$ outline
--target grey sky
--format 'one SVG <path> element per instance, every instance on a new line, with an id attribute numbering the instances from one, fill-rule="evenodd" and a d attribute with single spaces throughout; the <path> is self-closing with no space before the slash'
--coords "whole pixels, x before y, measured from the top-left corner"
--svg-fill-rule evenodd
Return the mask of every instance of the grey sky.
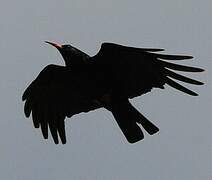
<path id="1" fill-rule="evenodd" d="M 212 98 L 211 94 L 212 86 L 212 57 L 211 53 L 212 43 L 212 0 L 180 0 L 176 1 L 162 0 L 127 1 L 123 0 L 91 0 L 87 1 L 77 0 L 53 0 L 45 1 L 41 0 L 31 1 L 27 0 L 11 1 L 2 0 L 0 8 L 0 49 L 1 53 L 0 68 L 1 105 L 0 138 L 0 165 L 1 179 L 16 180 L 28 179 L 33 180 L 41 179 L 52 180 L 60 179 L 93 180 L 106 180 L 110 179 L 119 180 L 137 179 L 160 180 L 201 180 L 212 180 L 212 147 L 211 116 Z M 66 121 L 67 137 L 67 145 L 54 145 L 52 138 L 47 141 L 43 140 L 40 131 L 33 128 L 31 120 L 24 117 L 21 99 L 22 92 L 30 81 L 36 77 L 43 67 L 50 63 L 63 64 L 61 57 L 57 51 L 44 43 L 44 40 L 50 40 L 62 43 L 70 43 L 91 55 L 95 54 L 104 40 L 132 46 L 165 48 L 167 53 L 176 53 L 192 55 L 195 57 L 193 61 L 181 63 L 206 68 L 206 72 L 199 74 L 189 74 L 189 76 L 203 81 L 207 84 L 201 87 L 188 86 L 201 95 L 195 98 L 185 95 L 169 87 L 164 90 L 155 89 L 151 93 L 132 100 L 133 104 L 152 121 L 159 126 L 160 132 L 153 136 L 146 135 L 144 140 L 133 145 L 128 144 L 109 112 L 101 109 L 90 113 L 77 115 Z"/>

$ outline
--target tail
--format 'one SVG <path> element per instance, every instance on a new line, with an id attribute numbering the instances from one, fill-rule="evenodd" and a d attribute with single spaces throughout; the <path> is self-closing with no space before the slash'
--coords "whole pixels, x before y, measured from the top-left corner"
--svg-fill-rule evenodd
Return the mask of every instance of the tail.
<path id="1" fill-rule="evenodd" d="M 141 113 L 132 106 L 128 100 L 127 100 L 116 104 L 114 104 L 111 111 L 115 119 L 126 138 L 130 143 L 134 143 L 143 139 L 144 137 L 144 135 L 137 123 L 141 124 L 146 131 L 150 134 L 154 134 L 160 130 L 142 115 Z"/>

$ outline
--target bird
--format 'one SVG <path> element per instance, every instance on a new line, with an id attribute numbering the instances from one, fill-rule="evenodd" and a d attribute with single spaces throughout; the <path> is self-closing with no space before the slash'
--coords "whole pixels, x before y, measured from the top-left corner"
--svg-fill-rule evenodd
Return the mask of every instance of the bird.
<path id="1" fill-rule="evenodd" d="M 102 43 L 100 50 L 96 55 L 90 56 L 70 44 L 61 45 L 57 43 L 47 41 L 45 42 L 57 48 L 61 54 L 65 62 L 65 66 L 53 65 L 49 65 L 44 68 L 38 76 L 27 88 L 23 94 L 22 99 L 25 103 L 24 110 L 26 117 L 29 117 L 31 113 L 35 128 L 41 128 L 44 139 L 48 139 L 48 126 L 52 135 L 55 144 L 59 144 L 58 134 L 62 143 L 66 144 L 65 126 L 64 121 L 66 117 L 70 117 L 81 112 L 88 112 L 100 108 L 105 108 L 112 113 L 118 125 L 129 143 L 134 143 L 142 140 L 144 136 L 139 124 L 151 135 L 158 132 L 159 128 L 152 123 L 144 116 L 130 103 L 129 99 L 139 96 L 149 92 L 154 88 L 159 88 L 164 89 L 164 85 L 167 84 L 185 93 L 196 97 L 198 94 L 181 85 L 173 80 L 174 79 L 188 83 L 198 85 L 203 85 L 202 82 L 180 75 L 170 70 L 189 72 L 201 72 L 205 70 L 199 68 L 175 64 L 167 61 L 192 59 L 192 56 L 178 55 L 170 55 L 157 53 L 165 49 L 147 48 L 141 48 L 126 46 L 109 42 Z"/>

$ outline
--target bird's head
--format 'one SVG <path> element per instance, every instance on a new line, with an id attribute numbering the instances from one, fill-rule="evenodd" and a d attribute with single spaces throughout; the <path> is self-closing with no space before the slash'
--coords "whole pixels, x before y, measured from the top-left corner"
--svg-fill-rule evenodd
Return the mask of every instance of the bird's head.
<path id="1" fill-rule="evenodd" d="M 82 63 L 84 64 L 89 56 L 83 52 L 78 49 L 74 47 L 69 44 L 60 45 L 60 44 L 47 41 L 44 41 L 47 43 L 53 46 L 58 49 L 62 56 L 65 62 L 66 66 L 70 66 L 82 64 Z"/>

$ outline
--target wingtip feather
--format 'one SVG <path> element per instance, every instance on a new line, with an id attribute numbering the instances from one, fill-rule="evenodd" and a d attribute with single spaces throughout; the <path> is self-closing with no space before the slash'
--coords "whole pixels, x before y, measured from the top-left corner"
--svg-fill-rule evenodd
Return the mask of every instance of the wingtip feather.
<path id="1" fill-rule="evenodd" d="M 204 70 L 205 69 L 194 67 L 181 65 L 168 62 L 164 61 L 158 59 L 157 62 L 164 67 L 175 70 L 179 71 L 190 72 L 203 72 Z"/>
<path id="2" fill-rule="evenodd" d="M 194 56 L 182 55 L 174 55 L 160 54 L 155 54 L 153 53 L 156 58 L 167 60 L 186 60 L 194 58 L 192 57 Z"/>
<path id="3" fill-rule="evenodd" d="M 181 81 L 192 84 L 197 85 L 201 85 L 205 84 L 201 82 L 187 77 L 181 75 L 169 70 L 165 68 L 165 74 L 168 76 L 178 80 Z"/>
<path id="4" fill-rule="evenodd" d="M 181 85 L 167 77 L 166 78 L 166 83 L 172 87 L 180 91 L 190 95 L 193 96 L 198 96 L 198 94 Z"/>

